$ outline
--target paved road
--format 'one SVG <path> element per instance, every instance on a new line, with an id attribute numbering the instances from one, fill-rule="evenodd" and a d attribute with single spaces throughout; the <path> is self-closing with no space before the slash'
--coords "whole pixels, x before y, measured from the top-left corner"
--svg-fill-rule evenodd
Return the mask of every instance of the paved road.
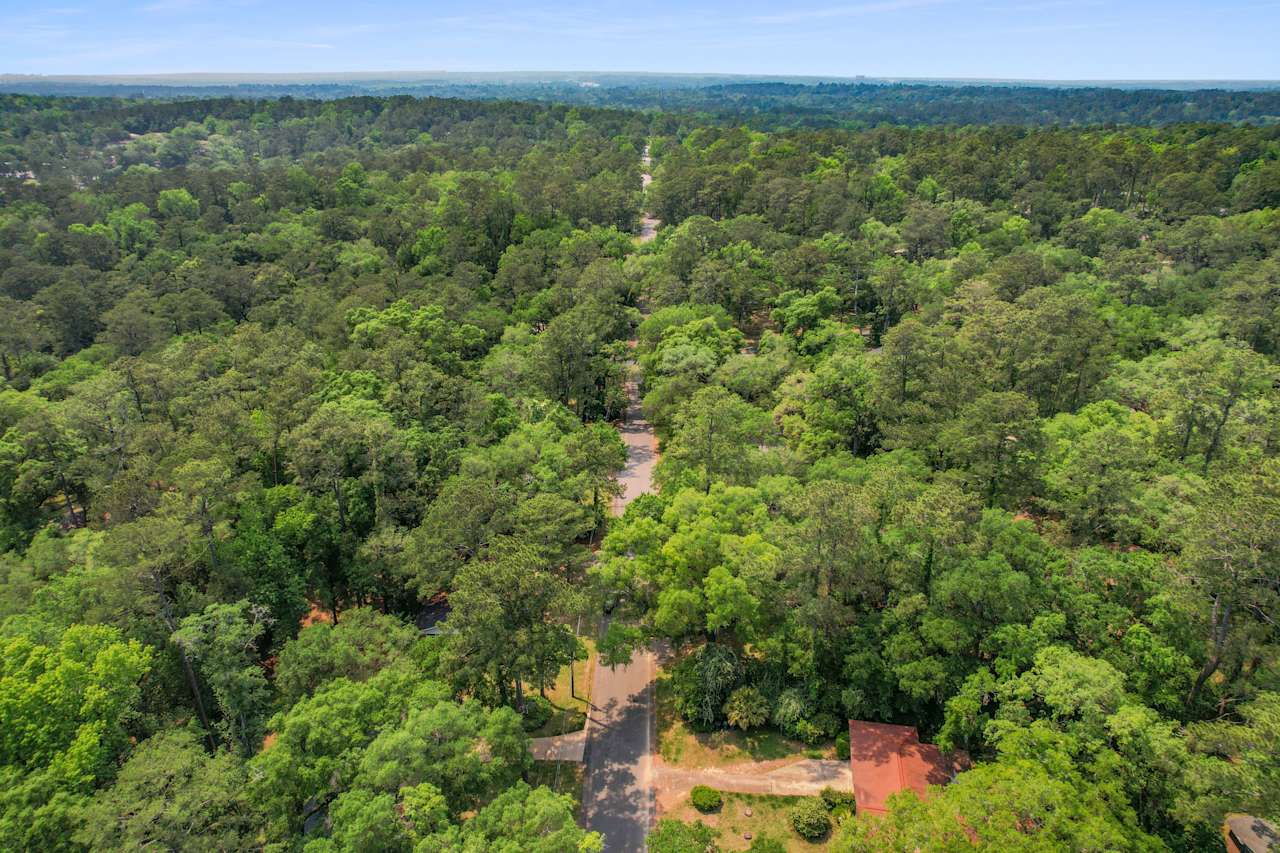
<path id="1" fill-rule="evenodd" d="M 626 466 L 617 479 L 622 488 L 622 494 L 614 500 L 612 508 L 614 516 L 621 515 L 627 505 L 641 494 L 652 491 L 652 474 L 657 460 L 656 443 L 653 428 L 644 415 L 636 382 L 630 379 L 625 383 L 629 401 L 624 423 L 620 430 L 621 436 L 627 449 Z M 629 364 L 627 369 L 633 369 L 635 364 Z"/>
<path id="2" fill-rule="evenodd" d="M 641 221 L 641 231 L 639 237 L 639 243 L 645 243 L 657 238 L 657 229 L 661 221 L 651 216 L 645 215 Z"/>
<path id="3" fill-rule="evenodd" d="M 654 810 L 653 766 L 652 753 L 654 734 L 654 655 L 647 649 L 638 651 L 628 665 L 613 668 L 596 663 L 587 727 L 586 770 L 583 804 L 584 825 L 589 829 L 603 833 L 606 853 L 643 853 Z M 629 379 L 626 387 L 629 403 L 621 434 L 627 449 L 627 463 L 618 479 L 623 491 L 613 504 L 613 514 L 620 515 L 634 498 L 652 490 L 652 474 L 657 455 L 653 426 L 645 419 L 636 382 Z M 641 243 L 654 239 L 659 222 L 647 215 L 642 222 Z M 644 169 L 643 186 L 650 184 L 648 145 L 643 156 Z"/>
<path id="4" fill-rule="evenodd" d="M 654 656 L 647 649 L 635 653 L 630 664 L 615 669 L 602 665 L 596 667 L 592 695 L 593 707 L 590 713 L 584 798 L 584 821 L 586 828 L 603 833 L 606 853 L 642 853 L 653 812 L 653 788 L 652 773 Z"/>
<path id="5" fill-rule="evenodd" d="M 656 236 L 660 221 L 656 218 L 648 214 L 644 214 L 641 221 L 641 231 L 639 237 L 639 242 L 644 243 L 653 240 Z M 642 157 L 644 169 L 642 176 L 642 189 L 647 189 L 652 180 L 650 169 L 652 161 L 649 152 L 649 145 L 646 144 Z"/>

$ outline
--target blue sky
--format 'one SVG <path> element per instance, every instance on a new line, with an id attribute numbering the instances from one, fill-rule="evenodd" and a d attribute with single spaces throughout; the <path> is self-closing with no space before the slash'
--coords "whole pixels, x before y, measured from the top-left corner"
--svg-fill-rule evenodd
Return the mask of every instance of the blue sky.
<path id="1" fill-rule="evenodd" d="M 1107 2 L 1100 0 L 807 0 L 788 3 L 741 0 L 592 4 L 447 0 L 359 2 L 275 0 L 131 0 L 43 3 L 27 0 L 0 0 L 0 73 L 124 74 L 176 72 L 287 72 L 409 70 L 572 70 L 1064 79 L 1280 79 L 1280 0 L 1219 0 L 1215 2 Z"/>

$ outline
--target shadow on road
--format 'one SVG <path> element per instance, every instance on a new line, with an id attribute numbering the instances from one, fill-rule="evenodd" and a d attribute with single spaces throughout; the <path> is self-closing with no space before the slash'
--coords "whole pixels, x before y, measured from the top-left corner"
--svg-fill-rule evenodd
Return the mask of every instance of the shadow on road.
<path id="1" fill-rule="evenodd" d="M 604 834 L 606 851 L 624 853 L 643 852 L 650 814 L 649 753 L 651 720 L 649 687 L 643 684 L 620 701 L 609 701 L 591 711 L 592 736 L 587 758 L 587 771 L 584 800 L 584 815 L 587 828 Z M 648 669 L 638 662 L 620 669 L 617 675 L 629 681 L 639 674 L 620 671 L 631 668 Z"/>

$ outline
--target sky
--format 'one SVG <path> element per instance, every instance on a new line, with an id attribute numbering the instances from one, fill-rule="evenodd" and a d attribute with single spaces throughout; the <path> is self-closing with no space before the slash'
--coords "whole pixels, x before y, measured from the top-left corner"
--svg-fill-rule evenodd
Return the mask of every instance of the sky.
<path id="1" fill-rule="evenodd" d="M 60 0 L 0 0 L 0 73 L 63 74 L 131 74 L 205 72 L 315 72 L 413 70 L 486 71 L 544 70 L 730 73 L 784 75 L 1079 80 L 1280 79 L 1280 0 L 1137 0 L 803 0 L 767 3 L 756 0 L 660 0 L 651 3 L 464 0 L 379 0 L 365 3 L 324 0 Z"/>

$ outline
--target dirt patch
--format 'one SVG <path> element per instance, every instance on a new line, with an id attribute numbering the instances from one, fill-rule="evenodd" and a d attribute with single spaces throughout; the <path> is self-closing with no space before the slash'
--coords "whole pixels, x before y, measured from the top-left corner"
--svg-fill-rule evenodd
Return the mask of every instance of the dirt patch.
<path id="1" fill-rule="evenodd" d="M 333 624 L 333 617 L 331 612 L 321 607 L 321 605 L 315 602 L 310 602 L 310 608 L 307 614 L 304 615 L 300 621 L 300 627 L 304 628 L 317 623 Z"/>

